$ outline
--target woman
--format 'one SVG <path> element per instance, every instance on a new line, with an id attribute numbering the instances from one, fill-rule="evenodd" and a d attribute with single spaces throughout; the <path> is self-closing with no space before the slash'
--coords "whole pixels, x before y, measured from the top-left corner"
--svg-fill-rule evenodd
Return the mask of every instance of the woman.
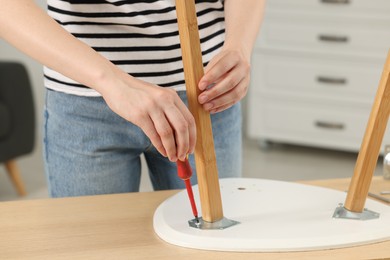
<path id="1" fill-rule="evenodd" d="M 176 177 L 175 161 L 184 159 L 186 155 L 193 153 L 196 140 L 196 133 L 194 120 L 187 107 L 174 0 L 106 1 L 48 0 L 48 15 L 30 0 L 20 0 L 16 1 L 0 0 L 0 36 L 44 65 L 45 85 L 47 89 L 45 113 L 44 158 L 50 193 L 52 197 L 73 196 L 138 191 L 140 179 L 140 154 L 145 155 L 154 189 L 182 188 L 182 181 Z M 239 101 L 246 95 L 250 76 L 250 58 L 262 14 L 263 0 L 246 0 L 245 4 L 237 0 L 205 0 L 196 2 L 202 48 L 203 62 L 207 65 L 204 76 L 199 83 L 201 93 L 198 98 L 204 109 L 211 113 L 218 166 L 221 177 L 241 175 L 241 125 Z"/>

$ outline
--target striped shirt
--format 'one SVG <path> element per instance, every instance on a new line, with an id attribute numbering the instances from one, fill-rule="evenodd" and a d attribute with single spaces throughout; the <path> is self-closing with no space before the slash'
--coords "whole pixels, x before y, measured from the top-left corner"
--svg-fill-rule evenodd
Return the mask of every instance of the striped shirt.
<path id="1" fill-rule="evenodd" d="M 56 20 L 59 24 L 73 35 L 90 46 L 124 71 L 137 78 L 164 87 L 171 87 L 178 91 L 185 90 L 183 68 L 175 6 L 175 0 L 47 0 L 48 6 L 48 14 Z M 225 33 L 223 0 L 197 0 L 196 5 L 204 66 L 208 63 L 212 57 L 218 53 L 224 42 Z M 45 66 L 44 71 L 44 83 L 47 88 L 71 94 L 86 96 L 100 96 L 97 92 Z"/>

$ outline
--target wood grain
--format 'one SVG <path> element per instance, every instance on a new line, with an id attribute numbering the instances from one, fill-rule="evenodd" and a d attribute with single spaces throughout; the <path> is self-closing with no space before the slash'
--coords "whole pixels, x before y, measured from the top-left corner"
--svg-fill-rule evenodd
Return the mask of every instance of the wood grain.
<path id="1" fill-rule="evenodd" d="M 158 191 L 160 192 L 131 193 L 68 198 L 17 201 L 0 203 L 0 259 L 32 260 L 37 259 L 86 259 L 90 260 L 99 259 L 153 259 L 166 260 L 183 259 L 190 260 L 194 259 L 210 260 L 219 259 L 230 260 L 263 259 L 270 260 L 285 259 L 298 260 L 311 259 L 321 260 L 330 259 L 334 260 L 357 259 L 388 259 L 390 255 L 390 241 L 346 248 L 305 252 L 258 253 L 221 252 L 199 250 L 183 248 L 168 244 L 157 237 L 153 229 L 153 214 L 158 205 L 178 191 Z M 330 180 L 305 181 L 306 184 L 345 190 L 348 186 L 350 179 L 334 179 Z M 376 175 L 373 180 L 370 191 L 379 194 L 379 190 L 390 190 L 390 182 Z"/>
<path id="2" fill-rule="evenodd" d="M 189 108 L 195 119 L 197 134 L 197 139 L 195 151 L 195 159 L 202 213 L 202 217 L 205 221 L 214 222 L 223 218 L 223 213 L 217 167 L 211 121 L 209 113 L 204 110 L 197 100 L 200 93 L 198 86 L 200 80 L 204 73 L 203 67 L 199 34 L 194 0 L 176 0 L 176 9 L 178 21 L 184 71 Z"/>
<path id="3" fill-rule="evenodd" d="M 386 128 L 390 112 L 390 81 L 389 77 L 390 69 L 390 51 L 389 53 L 384 68 L 369 119 L 364 136 L 355 167 L 354 174 L 349 187 L 347 196 L 344 207 L 350 211 L 355 212 L 363 212 L 364 207 L 371 181 L 377 162 L 381 145 Z"/>

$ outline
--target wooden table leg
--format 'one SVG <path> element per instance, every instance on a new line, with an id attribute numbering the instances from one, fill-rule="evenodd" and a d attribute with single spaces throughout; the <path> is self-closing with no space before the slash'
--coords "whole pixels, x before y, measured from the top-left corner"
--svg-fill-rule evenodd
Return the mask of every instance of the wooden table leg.
<path id="1" fill-rule="evenodd" d="M 6 162 L 5 163 L 5 167 L 6 165 L 7 172 L 11 180 L 17 191 L 20 196 L 25 196 L 26 194 L 25 188 L 21 178 L 20 172 L 15 160 L 10 160 Z"/>
<path id="2" fill-rule="evenodd" d="M 179 29 L 184 71 L 189 108 L 195 119 L 197 132 L 197 141 L 195 151 L 195 159 L 203 220 L 210 222 L 214 222 L 223 218 L 223 214 L 215 152 L 210 116 L 202 107 L 198 102 L 198 97 L 200 93 L 198 86 L 200 80 L 204 73 L 202 59 L 199 34 L 194 0 L 176 0 L 176 7 Z"/>
<path id="3" fill-rule="evenodd" d="M 354 212 L 363 212 L 365 203 L 378 158 L 382 141 L 386 128 L 390 112 L 390 81 L 389 77 L 390 69 L 390 51 L 389 53 L 384 68 L 379 86 L 376 95 L 364 136 L 355 167 L 353 177 L 350 184 L 344 207 L 348 210 Z"/>

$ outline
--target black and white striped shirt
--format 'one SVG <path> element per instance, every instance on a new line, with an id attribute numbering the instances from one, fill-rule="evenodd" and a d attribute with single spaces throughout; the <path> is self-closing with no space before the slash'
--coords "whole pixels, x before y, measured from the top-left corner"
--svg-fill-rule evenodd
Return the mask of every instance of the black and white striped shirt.
<path id="1" fill-rule="evenodd" d="M 129 74 L 142 80 L 156 84 L 163 87 L 170 87 L 176 90 L 185 90 L 183 69 L 175 7 L 175 0 L 48 0 L 48 13 L 62 26 L 76 37 L 87 44 Z M 213 56 L 218 53 L 223 44 L 225 33 L 223 0 L 197 0 L 196 5 L 204 65 L 208 63 Z M 46 87 L 54 90 L 72 94 L 87 96 L 99 96 L 97 92 L 72 80 L 45 66 L 44 71 Z"/>

